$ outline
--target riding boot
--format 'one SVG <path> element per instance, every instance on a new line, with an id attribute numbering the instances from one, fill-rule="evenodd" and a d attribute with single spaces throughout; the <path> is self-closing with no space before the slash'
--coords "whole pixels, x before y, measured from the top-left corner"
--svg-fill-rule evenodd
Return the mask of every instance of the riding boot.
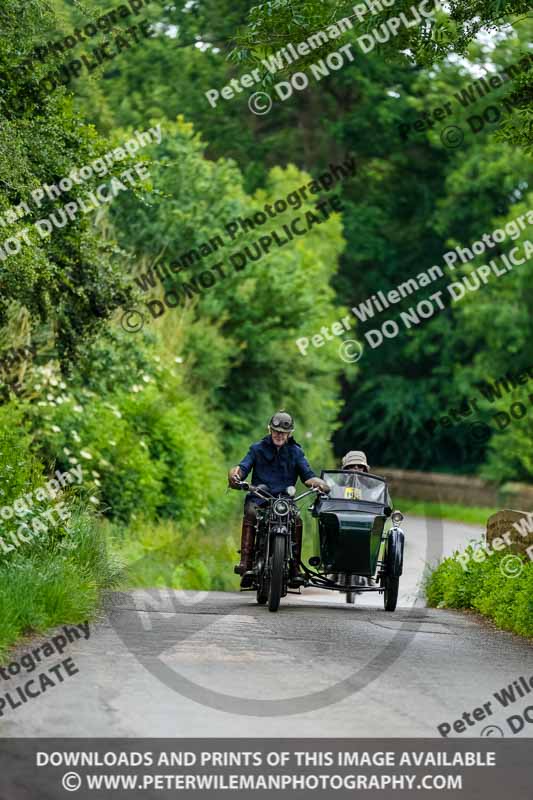
<path id="1" fill-rule="evenodd" d="M 301 585 L 305 582 L 305 576 L 300 571 L 299 565 L 301 560 L 302 543 L 303 533 L 303 523 L 301 517 L 296 517 L 293 538 L 293 553 L 294 557 L 291 563 L 290 576 L 290 586 L 297 587 Z"/>
<path id="2" fill-rule="evenodd" d="M 234 572 L 242 576 L 241 586 L 250 585 L 252 575 L 251 571 L 253 566 L 252 562 L 254 546 L 255 532 L 255 524 L 245 516 L 242 523 L 241 544 L 241 551 L 240 549 L 241 559 L 239 565 L 234 567 Z"/>

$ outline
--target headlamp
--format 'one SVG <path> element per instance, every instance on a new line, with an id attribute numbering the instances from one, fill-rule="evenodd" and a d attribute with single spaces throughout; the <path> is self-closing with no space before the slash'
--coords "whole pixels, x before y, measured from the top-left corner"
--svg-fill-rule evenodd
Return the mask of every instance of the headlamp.
<path id="1" fill-rule="evenodd" d="M 289 512 L 289 504 L 285 500 L 279 499 L 273 503 L 273 509 L 275 513 L 279 516 L 286 516 Z"/>

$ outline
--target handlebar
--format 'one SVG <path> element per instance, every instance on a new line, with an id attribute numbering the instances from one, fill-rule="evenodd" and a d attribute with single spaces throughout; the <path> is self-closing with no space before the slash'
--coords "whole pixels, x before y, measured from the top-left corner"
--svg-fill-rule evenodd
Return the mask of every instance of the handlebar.
<path id="1" fill-rule="evenodd" d="M 234 485 L 245 491 L 249 491 L 256 494 L 264 499 L 274 499 L 274 496 L 267 491 L 258 487 L 254 486 L 246 481 L 236 481 Z"/>
<path id="2" fill-rule="evenodd" d="M 263 488 L 254 486 L 246 481 L 236 481 L 234 485 L 240 489 L 251 492 L 264 499 L 276 499 L 276 497 Z M 326 496 L 328 495 L 317 487 L 314 487 L 296 497 L 290 498 L 295 503 L 307 496 L 311 494 L 318 494 L 322 496 Z"/>

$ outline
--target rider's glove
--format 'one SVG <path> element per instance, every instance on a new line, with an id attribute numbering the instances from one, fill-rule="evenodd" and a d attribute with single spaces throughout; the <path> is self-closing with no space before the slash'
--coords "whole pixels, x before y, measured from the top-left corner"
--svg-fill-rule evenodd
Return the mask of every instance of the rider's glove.
<path id="1" fill-rule="evenodd" d="M 234 489 L 238 484 L 241 479 L 241 474 L 239 466 L 235 466 L 230 469 L 228 473 L 228 485 Z"/>

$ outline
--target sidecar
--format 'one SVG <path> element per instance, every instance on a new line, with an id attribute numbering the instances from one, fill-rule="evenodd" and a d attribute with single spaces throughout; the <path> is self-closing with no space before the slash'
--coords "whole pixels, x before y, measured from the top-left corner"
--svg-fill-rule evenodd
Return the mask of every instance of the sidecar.
<path id="1" fill-rule="evenodd" d="M 309 583 L 324 588 L 345 592 L 347 602 L 354 602 L 356 594 L 369 591 L 383 593 L 385 610 L 394 611 L 397 603 L 399 580 L 403 568 L 404 534 L 400 526 L 403 516 L 400 511 L 394 511 L 385 479 L 376 475 L 355 471 L 325 470 L 320 474 L 330 487 L 330 494 L 319 497 L 310 509 L 318 524 L 319 555 L 311 558 L 308 563 L 317 569 L 313 574 L 306 566 Z"/>

